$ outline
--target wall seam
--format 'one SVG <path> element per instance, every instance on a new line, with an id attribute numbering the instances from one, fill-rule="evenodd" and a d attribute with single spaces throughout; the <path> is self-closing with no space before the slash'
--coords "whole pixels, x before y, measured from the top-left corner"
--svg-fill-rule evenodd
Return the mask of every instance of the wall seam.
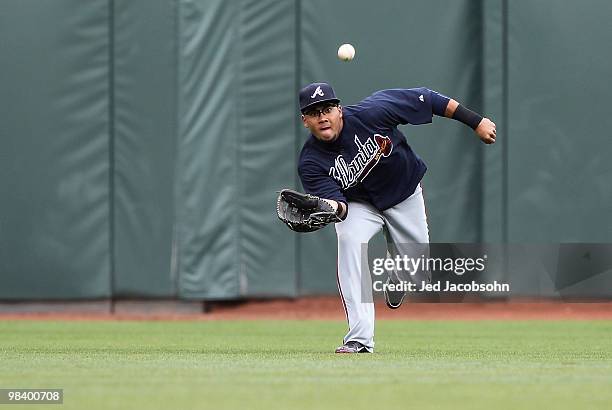
<path id="1" fill-rule="evenodd" d="M 301 25 L 301 0 L 296 0 L 295 5 L 295 85 L 293 97 L 297 96 L 301 87 L 301 54 L 302 50 Z M 301 235 L 294 235 L 294 263 L 295 285 L 295 296 L 302 295 L 301 260 Z M 299 115 L 294 115 L 295 126 L 294 145 L 294 182 L 296 189 L 300 186 L 299 176 L 296 169 L 298 164 L 300 148 L 300 141 L 301 123 Z"/>
<path id="2" fill-rule="evenodd" d="M 180 290 L 180 258 L 179 247 L 180 209 L 177 203 L 181 193 L 179 166 L 180 147 L 181 139 L 180 117 L 181 113 L 180 106 L 180 77 L 181 73 L 180 56 L 181 39 L 180 34 L 180 0 L 174 0 L 174 60 L 175 64 L 174 81 L 174 115 L 175 147 L 173 155 L 174 164 L 173 187 L 172 191 L 173 193 L 173 222 L 171 250 L 170 275 L 170 280 L 173 287 L 172 291 L 175 297 L 180 299 L 179 288 Z"/>
<path id="3" fill-rule="evenodd" d="M 485 23 L 484 18 L 485 18 L 484 1 L 481 0 L 478 5 L 478 10 L 480 14 L 479 19 L 481 23 L 479 26 L 479 33 L 481 44 L 479 51 L 478 81 L 480 84 L 479 101 L 478 103 L 482 112 L 486 115 L 485 110 L 486 102 L 485 91 L 486 87 L 485 72 L 486 68 L 485 59 L 486 37 Z M 478 189 L 479 205 L 479 212 L 477 232 L 478 237 L 477 240 L 482 243 L 484 238 L 485 212 L 483 204 L 485 203 L 485 188 L 484 183 L 486 170 L 484 166 L 486 162 L 485 151 L 485 147 L 481 146 L 479 152 L 479 156 L 480 176 Z"/>
<path id="4" fill-rule="evenodd" d="M 115 27 L 114 10 L 114 0 L 108 0 L 108 88 L 108 110 L 109 132 L 108 156 L 109 164 L 109 258 L 110 276 L 109 280 L 110 292 L 110 312 L 114 314 L 115 308 L 115 284 L 116 280 L 115 275 L 116 264 L 115 257 L 115 164 L 115 95 L 114 91 L 115 81 L 115 65 L 114 56 L 115 50 L 114 46 L 115 42 L 114 31 Z"/>
<path id="5" fill-rule="evenodd" d="M 236 63 L 234 67 L 237 87 L 234 92 L 235 104 L 233 104 L 235 111 L 236 124 L 235 143 L 234 195 L 235 217 L 235 267 L 237 271 L 235 276 L 236 280 L 236 297 L 246 296 L 249 293 L 248 288 L 248 280 L 243 279 L 248 278 L 242 253 L 242 222 L 243 218 L 242 214 L 243 210 L 241 198 L 242 186 L 240 175 L 242 160 L 242 129 L 244 108 L 241 96 L 242 92 L 243 48 L 243 39 L 242 22 L 244 14 L 245 1 L 240 1 L 237 6 L 236 14 L 234 22 L 238 22 L 238 24 L 234 24 L 234 40 L 235 48 L 233 51 Z"/>
<path id="6" fill-rule="evenodd" d="M 503 146 L 502 153 L 502 239 L 504 243 L 508 243 L 509 239 L 509 212 L 508 201 L 509 177 L 508 173 L 509 165 L 509 108 L 508 104 L 509 96 L 509 78 L 508 65 L 509 59 L 508 30 L 509 18 L 508 13 L 509 7 L 508 0 L 502 0 L 502 109 L 503 121 L 502 142 Z"/>

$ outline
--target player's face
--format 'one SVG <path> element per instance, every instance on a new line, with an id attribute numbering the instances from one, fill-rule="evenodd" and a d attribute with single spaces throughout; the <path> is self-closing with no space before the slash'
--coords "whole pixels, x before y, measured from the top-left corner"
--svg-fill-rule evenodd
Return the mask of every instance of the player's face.
<path id="1" fill-rule="evenodd" d="M 341 132 L 343 123 L 342 110 L 341 106 L 334 104 L 319 104 L 308 110 L 301 116 L 305 127 L 309 129 L 314 136 L 321 141 L 330 142 L 335 140 Z"/>

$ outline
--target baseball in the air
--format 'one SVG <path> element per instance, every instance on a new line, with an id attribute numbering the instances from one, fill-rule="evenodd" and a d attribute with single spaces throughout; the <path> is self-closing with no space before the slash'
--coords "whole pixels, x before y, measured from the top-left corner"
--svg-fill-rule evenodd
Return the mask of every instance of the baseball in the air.
<path id="1" fill-rule="evenodd" d="M 350 44 L 343 44 L 339 47 L 338 52 L 338 58 L 344 61 L 349 61 L 353 59 L 355 55 L 355 48 Z"/>

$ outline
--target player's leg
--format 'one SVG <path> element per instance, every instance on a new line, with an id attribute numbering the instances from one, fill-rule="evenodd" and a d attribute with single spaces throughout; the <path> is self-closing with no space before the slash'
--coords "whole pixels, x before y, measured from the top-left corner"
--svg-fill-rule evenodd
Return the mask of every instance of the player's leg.
<path id="1" fill-rule="evenodd" d="M 362 273 L 362 245 L 367 243 L 382 227 L 383 219 L 380 213 L 371 205 L 360 203 L 350 202 L 347 218 L 342 222 L 335 224 L 338 240 L 338 285 L 347 316 L 349 330 L 344 339 L 344 343 L 355 341 L 362 344 L 372 351 L 374 347 L 374 323 L 375 313 L 371 294 L 372 290 L 369 270 L 366 262 L 365 267 L 366 271 Z M 362 299 L 363 291 L 368 298 L 364 301 Z"/>
<path id="2" fill-rule="evenodd" d="M 429 233 L 422 189 L 420 184 L 411 196 L 399 204 L 383 212 L 385 223 L 384 233 L 387 241 L 389 254 L 393 258 L 406 255 L 411 258 L 429 257 Z M 391 273 L 390 282 L 396 282 L 406 280 L 416 284 L 420 288 L 423 281 L 430 283 L 432 274 L 426 269 L 419 269 L 415 272 L 402 271 Z M 388 307 L 397 308 L 402 302 L 406 292 L 398 291 L 385 293 Z"/>

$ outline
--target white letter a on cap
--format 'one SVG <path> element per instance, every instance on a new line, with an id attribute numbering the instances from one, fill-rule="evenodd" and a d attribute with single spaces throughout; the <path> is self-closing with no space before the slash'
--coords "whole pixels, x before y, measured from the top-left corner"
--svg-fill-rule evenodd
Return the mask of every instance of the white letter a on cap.
<path id="1" fill-rule="evenodd" d="M 324 96 L 324 94 L 322 90 L 321 90 L 320 86 L 318 86 L 311 97 L 311 99 L 316 98 L 314 97 L 318 95 L 322 97 Z"/>

